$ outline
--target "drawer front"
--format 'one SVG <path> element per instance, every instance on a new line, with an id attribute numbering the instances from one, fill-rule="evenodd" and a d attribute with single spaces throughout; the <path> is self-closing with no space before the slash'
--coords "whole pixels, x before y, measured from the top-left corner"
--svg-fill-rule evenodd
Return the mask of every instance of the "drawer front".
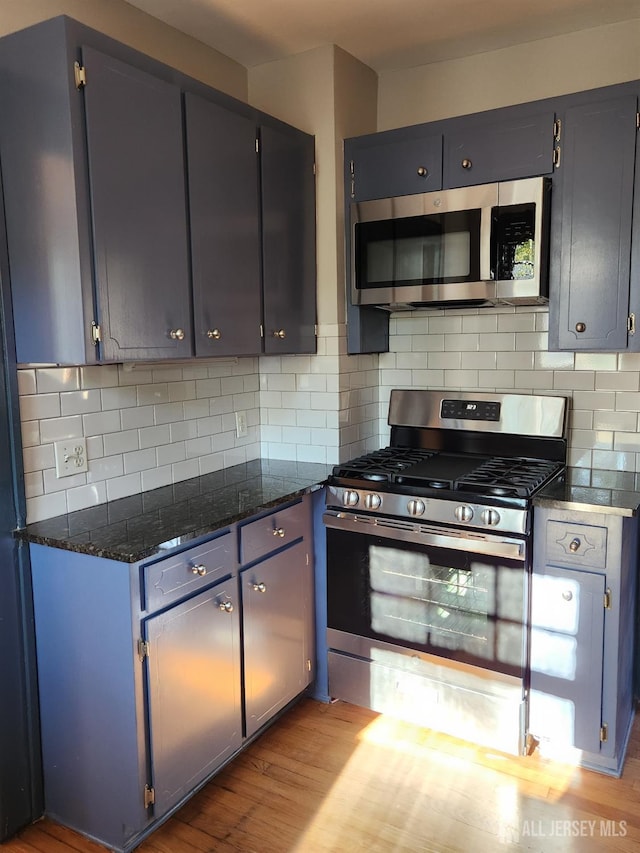
<path id="1" fill-rule="evenodd" d="M 234 535 L 230 532 L 208 542 L 153 564 L 145 566 L 143 570 L 144 605 L 150 611 L 166 606 L 177 600 L 202 588 L 232 572 L 235 565 L 234 556 Z"/>
<path id="2" fill-rule="evenodd" d="M 547 524 L 546 537 L 546 563 L 562 563 L 605 570 L 607 562 L 607 528 L 602 526 L 573 523 L 549 520 Z"/>
<path id="3" fill-rule="evenodd" d="M 308 519 L 307 506 L 305 502 L 300 502 L 294 505 L 251 522 L 241 528 L 241 563 L 245 564 L 261 558 L 281 547 L 303 537 L 308 531 Z"/>

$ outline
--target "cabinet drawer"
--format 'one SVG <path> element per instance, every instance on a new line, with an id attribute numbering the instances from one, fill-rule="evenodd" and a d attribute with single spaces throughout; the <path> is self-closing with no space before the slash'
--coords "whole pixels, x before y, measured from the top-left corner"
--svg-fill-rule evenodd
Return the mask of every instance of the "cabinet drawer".
<path id="1" fill-rule="evenodd" d="M 581 566 L 605 570 L 607 557 L 607 527 L 550 520 L 547 522 L 546 537 L 546 563 L 567 563 L 577 566 Z"/>
<path id="2" fill-rule="evenodd" d="M 168 558 L 143 567 L 144 606 L 149 611 L 164 607 L 181 598 L 192 593 L 231 572 L 234 567 L 234 538 L 232 533 L 227 533 L 213 540 Z"/>
<path id="3" fill-rule="evenodd" d="M 241 528 L 241 563 L 245 564 L 261 558 L 281 547 L 303 537 L 307 532 L 307 505 L 303 501 L 299 503 L 256 520 Z"/>

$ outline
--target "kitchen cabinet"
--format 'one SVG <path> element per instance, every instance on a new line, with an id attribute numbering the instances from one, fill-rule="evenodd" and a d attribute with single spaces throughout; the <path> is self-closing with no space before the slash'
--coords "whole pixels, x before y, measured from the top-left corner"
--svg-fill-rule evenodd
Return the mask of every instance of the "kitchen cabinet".
<path id="1" fill-rule="evenodd" d="M 442 189 L 442 135 L 423 130 L 423 126 L 383 132 L 346 140 L 344 150 L 346 199 L 354 202 L 426 192 Z"/>
<path id="2" fill-rule="evenodd" d="M 550 108 L 539 111 L 521 107 L 504 108 L 496 115 L 495 111 L 452 121 L 450 130 L 444 132 L 443 171 L 443 185 L 447 188 L 459 187 L 545 175 L 553 173 L 554 143 L 554 111 Z"/>
<path id="3" fill-rule="evenodd" d="M 637 533 L 636 518 L 617 515 L 536 507 L 534 523 L 534 559 L 531 600 L 531 682 L 528 731 L 545 755 L 572 754 L 583 766 L 620 776 L 633 715 L 633 639 L 635 612 Z"/>
<path id="4" fill-rule="evenodd" d="M 316 286 L 314 140 L 305 133 L 277 128 L 263 123 L 259 129 L 261 180 L 262 245 L 264 324 L 264 354 L 316 353 Z"/>
<path id="5" fill-rule="evenodd" d="M 242 598 L 244 671 L 245 735 L 250 736 L 305 688 L 313 680 L 313 582 L 311 553 L 309 547 L 309 507 L 307 503 L 298 503 L 289 508 L 261 519 L 241 528 L 241 551 L 244 561 L 258 560 L 240 572 L 240 586 Z"/>
<path id="6" fill-rule="evenodd" d="M 18 362 L 72 364 L 245 354 L 316 352 L 314 138 L 66 17 L 58 17 L 0 39 L 0 146 Z"/>
<path id="7" fill-rule="evenodd" d="M 176 547 L 132 563 L 34 543 L 30 543 L 39 680 L 46 815 L 118 851 L 131 850 L 304 691 L 314 678 L 313 541 L 310 494 L 202 537 L 189 547 Z"/>
<path id="8" fill-rule="evenodd" d="M 634 172 L 638 143 L 637 123 L 638 103 L 637 87 L 627 86 L 599 93 L 590 100 L 568 105 L 562 116 L 561 157 L 554 183 L 554 233 L 551 275 L 552 294 L 549 336 L 550 349 L 580 351 L 616 351 L 640 348 L 640 342 L 634 328 L 638 304 L 637 284 L 632 285 L 631 268 L 632 227 L 638 232 L 638 218 L 633 217 L 634 191 Z M 640 186 L 636 173 L 636 186 Z"/>
<path id="9" fill-rule="evenodd" d="M 252 119 L 190 93 L 185 94 L 185 112 L 187 148 L 195 343 L 195 355 L 211 356 L 248 355 L 260 353 L 262 346 L 261 332 L 262 312 L 261 265 L 260 261 L 261 241 L 259 210 L 259 164 L 256 146 L 256 125 Z"/>

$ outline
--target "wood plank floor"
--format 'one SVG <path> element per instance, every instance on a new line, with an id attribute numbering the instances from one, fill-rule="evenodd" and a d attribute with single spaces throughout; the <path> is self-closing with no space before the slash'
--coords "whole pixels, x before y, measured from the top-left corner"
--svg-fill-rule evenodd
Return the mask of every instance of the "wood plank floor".
<path id="1" fill-rule="evenodd" d="M 510 758 L 343 703 L 326 705 L 306 698 L 259 738 L 137 849 L 142 853 L 206 853 L 212 851 L 223 853 L 416 853 L 493 853 L 504 850 L 524 850 L 536 853 L 610 851 L 640 851 L 640 716 L 635 722 L 623 776 L 619 780 L 538 757 Z M 105 853 L 102 847 L 45 818 L 1 846 L 2 853 Z"/>

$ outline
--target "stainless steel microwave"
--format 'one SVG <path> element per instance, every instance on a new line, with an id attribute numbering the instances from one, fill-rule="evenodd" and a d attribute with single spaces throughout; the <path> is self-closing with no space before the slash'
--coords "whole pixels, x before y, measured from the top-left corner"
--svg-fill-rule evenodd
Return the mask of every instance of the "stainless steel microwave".
<path id="1" fill-rule="evenodd" d="M 538 304 L 548 302 L 548 246 L 550 179 L 535 178 L 361 202 L 351 204 L 351 296 L 353 304 L 379 306 L 391 310 L 431 306 L 511 304 Z"/>

